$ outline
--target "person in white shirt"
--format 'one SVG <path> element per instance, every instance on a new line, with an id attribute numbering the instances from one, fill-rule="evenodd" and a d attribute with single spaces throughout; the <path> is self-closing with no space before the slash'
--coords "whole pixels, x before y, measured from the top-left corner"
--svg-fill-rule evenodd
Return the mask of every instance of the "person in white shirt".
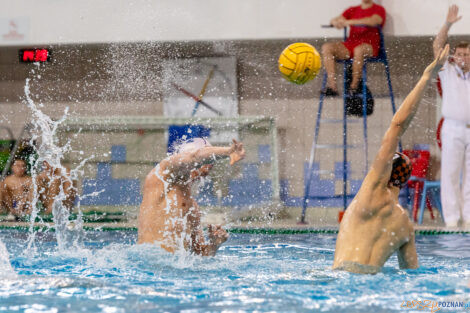
<path id="1" fill-rule="evenodd" d="M 453 56 L 445 64 L 439 75 L 443 91 L 442 100 L 442 114 L 444 118 L 444 123 L 441 131 L 442 145 L 441 172 L 441 196 L 444 219 L 447 227 L 457 227 L 460 217 L 462 217 L 463 227 L 470 228 L 470 42 L 461 42 L 456 46 Z M 447 41 L 448 33 L 452 25 L 462 18 L 458 14 L 459 8 L 455 4 L 449 8 L 445 24 L 437 35 L 433 43 L 433 49 L 435 57 Z"/>

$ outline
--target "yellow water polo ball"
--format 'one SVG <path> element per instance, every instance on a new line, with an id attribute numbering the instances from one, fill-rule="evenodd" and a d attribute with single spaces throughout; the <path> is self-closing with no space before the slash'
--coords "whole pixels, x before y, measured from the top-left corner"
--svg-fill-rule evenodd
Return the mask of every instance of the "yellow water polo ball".
<path id="1" fill-rule="evenodd" d="M 312 45 L 305 43 L 293 43 L 284 49 L 279 58 L 278 64 L 281 74 L 289 81 L 299 85 L 304 84 L 317 76 L 321 68 L 321 57 L 317 50 Z"/>

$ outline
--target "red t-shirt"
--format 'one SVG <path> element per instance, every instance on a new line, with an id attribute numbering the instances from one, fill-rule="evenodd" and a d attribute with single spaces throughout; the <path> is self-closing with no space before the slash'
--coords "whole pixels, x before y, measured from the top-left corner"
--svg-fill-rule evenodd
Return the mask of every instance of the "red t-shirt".
<path id="1" fill-rule="evenodd" d="M 353 57 L 353 51 L 356 46 L 365 43 L 371 44 L 374 52 L 374 56 L 378 55 L 380 44 L 380 38 L 379 29 L 371 27 L 355 26 L 351 26 L 350 29 L 349 36 L 344 43 L 346 47 L 350 52 L 351 57 Z M 370 8 L 366 9 L 362 9 L 360 5 L 348 8 L 343 12 L 342 16 L 348 20 L 351 19 L 360 19 L 372 16 L 376 14 L 380 16 L 382 19 L 381 27 L 383 27 L 385 23 L 386 15 L 385 9 L 381 6 L 374 3 Z"/>

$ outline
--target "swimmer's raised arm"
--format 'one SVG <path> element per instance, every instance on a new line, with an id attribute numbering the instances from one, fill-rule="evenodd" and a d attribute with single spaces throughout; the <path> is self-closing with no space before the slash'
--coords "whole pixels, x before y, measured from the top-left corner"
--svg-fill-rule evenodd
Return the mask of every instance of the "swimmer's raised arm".
<path id="1" fill-rule="evenodd" d="M 459 7 L 456 5 L 451 5 L 448 10 L 448 11 L 445 24 L 442 27 L 436 37 L 433 43 L 433 48 L 434 56 L 437 57 L 440 50 L 441 49 L 443 48 L 447 41 L 448 37 L 448 33 L 452 25 L 461 19 L 463 17 L 458 15 Z"/>
<path id="2" fill-rule="evenodd" d="M 233 144 L 229 147 L 222 147 L 206 146 L 190 152 L 185 152 L 176 154 L 168 158 L 161 162 L 161 165 L 166 167 L 172 171 L 178 171 L 186 174 L 199 165 L 206 163 L 211 163 L 218 159 L 226 157 L 230 157 L 230 165 L 232 165 L 245 157 L 245 151 L 242 143 L 233 139 Z"/>
<path id="3" fill-rule="evenodd" d="M 424 92 L 431 79 L 435 77 L 446 61 L 449 54 L 449 45 L 446 46 L 426 69 L 418 82 L 414 88 L 405 99 L 393 117 L 390 125 L 383 138 L 381 146 L 373 163 L 370 170 L 363 183 L 373 188 L 380 186 L 386 188 L 389 180 L 392 168 L 392 162 L 393 156 L 397 149 L 400 138 L 407 129 L 412 120 L 415 115 Z"/>

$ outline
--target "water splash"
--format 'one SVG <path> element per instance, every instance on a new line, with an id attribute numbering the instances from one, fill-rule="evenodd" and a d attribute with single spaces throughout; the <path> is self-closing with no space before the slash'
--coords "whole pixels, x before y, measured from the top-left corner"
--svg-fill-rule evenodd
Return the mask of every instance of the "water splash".
<path id="1" fill-rule="evenodd" d="M 16 276 L 16 275 L 10 263 L 8 252 L 5 246 L 1 240 L 0 241 L 0 277 L 9 276 Z"/>
<path id="2" fill-rule="evenodd" d="M 64 183 L 68 182 L 76 194 L 76 188 L 73 184 L 83 172 L 82 169 L 88 159 L 84 159 L 76 168 L 70 171 L 62 165 L 61 161 L 65 153 L 71 151 L 70 141 L 68 141 L 62 146 L 58 143 L 57 133 L 59 126 L 66 118 L 68 114 L 68 107 L 65 109 L 62 117 L 56 121 L 41 111 L 42 104 L 36 105 L 31 97 L 30 88 L 30 79 L 26 79 L 24 90 L 26 103 L 32 114 L 31 127 L 32 125 L 30 145 L 34 147 L 37 155 L 31 157 L 29 161 L 32 166 L 31 174 L 33 181 L 33 191 L 32 208 L 29 231 L 30 235 L 28 241 L 28 252 L 33 247 L 36 235 L 34 228 L 35 222 L 38 217 L 38 202 L 39 198 L 38 181 L 41 166 L 46 162 L 50 165 L 52 176 L 49 182 L 49 188 L 54 183 L 59 182 L 59 192 L 53 199 L 52 211 L 57 241 L 60 250 L 65 249 L 68 244 L 73 244 L 77 245 L 82 234 L 82 214 L 78 203 L 78 218 L 73 222 L 69 220 L 70 214 L 69 210 L 64 204 L 68 197 L 64 189 Z"/>

